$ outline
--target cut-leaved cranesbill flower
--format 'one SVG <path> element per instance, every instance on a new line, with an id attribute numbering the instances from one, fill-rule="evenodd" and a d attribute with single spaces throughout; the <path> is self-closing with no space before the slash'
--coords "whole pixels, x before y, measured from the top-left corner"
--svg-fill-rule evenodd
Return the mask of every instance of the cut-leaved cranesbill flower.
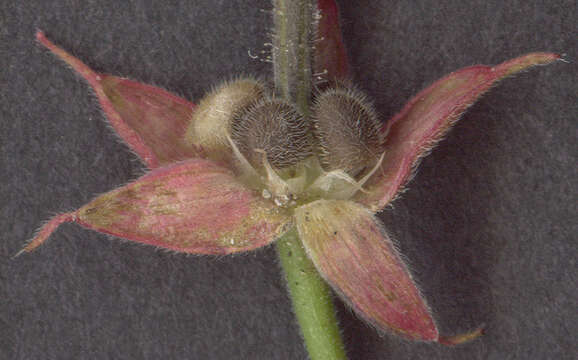
<path id="1" fill-rule="evenodd" d="M 22 251 L 31 251 L 43 243 L 62 222 L 75 222 L 88 228 L 134 241 L 181 252 L 199 254 L 226 254 L 254 249 L 270 244 L 287 231 L 296 228 L 308 255 L 319 272 L 341 298 L 365 320 L 381 330 L 390 330 L 406 338 L 452 345 L 467 341 L 481 334 L 481 329 L 453 337 L 440 336 L 432 314 L 396 248 L 374 214 L 390 203 L 411 178 L 419 162 L 467 108 L 500 79 L 535 65 L 547 64 L 560 58 L 554 53 L 532 53 L 495 66 L 474 66 L 451 73 L 418 94 L 390 121 L 383 124 L 366 96 L 348 84 L 348 64 L 340 33 L 334 1 L 319 1 L 322 17 L 318 24 L 321 37 L 314 57 L 315 67 L 325 81 L 312 98 L 311 114 L 304 114 L 289 100 L 279 98 L 260 81 L 240 78 L 215 88 L 195 107 L 189 102 L 163 90 L 119 77 L 95 73 L 79 60 L 49 41 L 42 32 L 37 32 L 37 40 L 71 66 L 91 85 L 114 129 L 152 171 L 132 182 L 98 197 L 76 211 L 56 216 L 44 226 Z"/>

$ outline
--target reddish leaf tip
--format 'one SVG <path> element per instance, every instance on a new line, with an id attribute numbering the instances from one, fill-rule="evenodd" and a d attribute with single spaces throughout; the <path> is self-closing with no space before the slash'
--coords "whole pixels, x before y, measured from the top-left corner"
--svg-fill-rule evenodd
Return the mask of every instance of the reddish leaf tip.
<path id="1" fill-rule="evenodd" d="M 75 222 L 77 217 L 75 212 L 71 212 L 58 215 L 49 220 L 44 226 L 42 226 L 34 238 L 22 249 L 18 253 L 13 256 L 16 257 L 20 255 L 25 252 L 31 252 L 47 240 L 50 235 L 57 229 L 60 224 L 67 222 Z"/>
<path id="2" fill-rule="evenodd" d="M 96 73 L 85 64 L 81 61 L 73 56 L 69 53 L 52 42 L 46 37 L 43 31 L 39 30 L 36 33 L 36 38 L 38 42 L 49 50 L 58 57 L 69 65 L 91 84 L 93 87 L 101 80 L 100 75 Z"/>
<path id="3" fill-rule="evenodd" d="M 561 54 L 560 54 L 558 59 L 556 60 L 566 63 L 570 63 L 572 62 L 568 59 L 567 58 L 568 54 L 564 53 L 563 53 Z"/>
<path id="4" fill-rule="evenodd" d="M 92 87 L 109 122 L 120 137 L 144 162 L 150 169 L 169 163 L 200 155 L 197 149 L 184 144 L 181 137 L 192 112 L 193 104 L 162 89 L 115 76 L 97 73 L 82 61 L 48 40 L 42 30 L 37 30 L 36 37 L 38 42 L 67 64 L 85 80 Z"/>
<path id="5" fill-rule="evenodd" d="M 35 34 L 37 41 L 41 42 L 42 43 L 46 42 L 47 40 L 43 31 L 39 29 L 38 29 Z"/>
<path id="6" fill-rule="evenodd" d="M 95 92 L 112 126 L 123 139 L 128 142 L 135 151 L 147 164 L 150 168 L 158 166 L 158 161 L 150 149 L 148 149 L 138 135 L 126 124 L 122 120 L 107 97 L 101 84 L 103 76 L 95 72 L 86 64 L 63 49 L 48 40 L 43 32 L 39 30 L 35 35 L 40 44 L 45 47 L 70 66 L 82 77 L 88 82 Z"/>
<path id="7" fill-rule="evenodd" d="M 508 61 L 502 63 L 492 68 L 492 71 L 496 72 L 497 76 L 501 78 L 514 74 L 520 71 L 525 70 L 531 67 L 531 66 L 546 65 L 561 59 L 561 54 L 542 52 L 536 52 L 534 53 L 530 53 L 520 57 L 512 59 Z"/>
<path id="8" fill-rule="evenodd" d="M 468 342 L 472 341 L 483 335 L 484 335 L 485 331 L 484 327 L 480 325 L 480 327 L 470 332 L 465 333 L 452 336 L 440 336 L 437 343 L 447 346 L 454 346 L 462 344 Z"/>

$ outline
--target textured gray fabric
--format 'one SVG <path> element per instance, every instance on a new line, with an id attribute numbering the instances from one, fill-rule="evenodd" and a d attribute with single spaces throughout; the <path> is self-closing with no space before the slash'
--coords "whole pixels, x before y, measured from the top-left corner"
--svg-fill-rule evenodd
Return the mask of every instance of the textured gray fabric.
<path id="1" fill-rule="evenodd" d="M 33 41 L 36 28 L 98 70 L 161 86 L 195 101 L 215 83 L 240 73 L 270 76 L 270 64 L 249 57 L 267 49 L 270 1 L 148 1 L 39 1 L 13 2 L 5 0 L 0 5 L 0 169 L 2 184 L 0 191 L 2 238 L 0 245 L 0 359 L 306 359 L 272 247 L 245 255 L 220 258 L 176 255 L 126 243 L 71 225 L 64 225 L 35 253 L 11 259 L 40 224 L 54 213 L 77 208 L 96 195 L 134 179 L 144 171 L 138 160 L 113 135 L 86 84 Z M 341 1 L 345 36 L 358 84 L 372 97 L 384 119 L 393 115 L 413 94 L 448 72 L 477 63 L 493 64 L 535 50 L 562 52 L 573 62 L 541 67 L 503 82 L 472 107 L 436 150 L 423 163 L 408 192 L 380 216 L 397 240 L 431 306 L 443 334 L 454 334 L 487 324 L 484 338 L 451 350 L 438 345 L 405 342 L 391 335 L 380 335 L 339 304 L 339 314 L 351 359 L 572 359 L 578 342 L 576 276 L 576 116 L 577 112 L 576 1 L 375 1 Z"/>

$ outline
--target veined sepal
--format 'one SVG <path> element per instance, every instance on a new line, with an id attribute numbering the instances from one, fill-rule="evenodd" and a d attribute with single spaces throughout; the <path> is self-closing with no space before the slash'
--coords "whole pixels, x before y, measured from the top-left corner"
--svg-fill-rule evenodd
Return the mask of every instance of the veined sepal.
<path id="1" fill-rule="evenodd" d="M 438 341 L 438 331 L 425 301 L 420 294 L 408 270 L 388 236 L 369 210 L 358 204 L 342 200 L 319 200 L 295 209 L 295 222 L 300 236 L 308 254 L 320 273 L 345 302 L 349 304 L 358 315 L 381 330 L 391 330 L 407 338 L 428 341 Z"/>
<path id="2" fill-rule="evenodd" d="M 382 226 L 374 217 L 370 210 L 359 204 L 350 201 L 336 200 L 318 200 L 295 209 L 295 222 L 300 237 L 308 255 L 321 275 L 347 304 L 362 318 L 382 331 L 392 331 L 408 339 L 435 342 L 447 345 L 455 345 L 472 340 L 482 334 L 482 329 L 477 329 L 468 333 L 450 337 L 440 336 L 430 310 L 393 243 Z"/>
<path id="3" fill-rule="evenodd" d="M 369 181 L 366 188 L 369 192 L 357 194 L 355 200 L 367 206 L 374 211 L 379 211 L 396 198 L 407 182 L 411 180 L 421 160 L 432 150 L 464 112 L 501 79 L 538 65 L 545 65 L 560 59 L 559 55 L 551 53 L 532 53 L 515 58 L 493 67 L 480 65 L 465 68 L 454 72 L 439 80 L 413 97 L 398 114 L 391 119 L 380 130 L 387 135 L 384 146 L 386 156 L 381 167 Z"/>
<path id="4" fill-rule="evenodd" d="M 287 211 L 262 198 L 260 193 L 248 188 L 237 180 L 231 171 L 207 160 L 201 159 L 193 159 L 156 169 L 133 182 L 97 197 L 76 211 L 60 215 L 49 221 L 22 251 L 30 251 L 42 244 L 62 222 L 75 222 L 90 229 L 134 241 L 180 252 L 199 254 L 226 254 L 251 250 L 267 245 L 284 232 L 292 217 Z"/>
<path id="5" fill-rule="evenodd" d="M 188 101 L 160 88 L 119 77 L 95 72 L 80 60 L 48 40 L 42 31 L 37 31 L 36 36 L 38 42 L 44 46 L 75 70 L 92 88 L 110 124 L 123 141 L 135 152 L 150 169 L 187 159 L 197 157 L 203 157 L 204 153 L 198 147 L 187 144 L 183 141 L 183 134 L 193 112 L 194 105 Z"/>

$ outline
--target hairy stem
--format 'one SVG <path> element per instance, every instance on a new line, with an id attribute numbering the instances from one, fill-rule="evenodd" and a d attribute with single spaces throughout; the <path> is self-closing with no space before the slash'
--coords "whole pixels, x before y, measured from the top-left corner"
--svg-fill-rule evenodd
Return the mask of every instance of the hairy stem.
<path id="1" fill-rule="evenodd" d="M 311 92 L 312 46 L 316 25 L 314 12 L 316 8 L 314 0 L 274 0 L 274 19 L 275 29 L 273 37 L 273 59 L 276 90 L 279 96 L 292 101 L 297 104 L 304 115 L 308 115 L 309 101 Z"/>
<path id="2" fill-rule="evenodd" d="M 341 337 L 333 303 L 331 290 L 321 277 L 308 257 L 299 238 L 297 232 L 294 228 L 277 241 L 277 250 L 287 282 L 295 313 L 311 360 L 343 360 L 347 358 Z M 308 117 L 311 92 L 313 41 L 316 29 L 315 11 L 317 2 L 313 0 L 274 0 L 274 14 L 273 57 L 276 91 L 279 96 L 296 104 L 302 114 Z"/>
<path id="3" fill-rule="evenodd" d="M 307 256 L 295 228 L 287 233 L 276 242 L 277 250 L 285 275 L 293 304 L 293 308 L 298 320 L 305 343 L 311 360 L 338 360 L 347 358 L 341 338 L 333 304 L 331 290 L 320 276 L 312 263 Z"/>

